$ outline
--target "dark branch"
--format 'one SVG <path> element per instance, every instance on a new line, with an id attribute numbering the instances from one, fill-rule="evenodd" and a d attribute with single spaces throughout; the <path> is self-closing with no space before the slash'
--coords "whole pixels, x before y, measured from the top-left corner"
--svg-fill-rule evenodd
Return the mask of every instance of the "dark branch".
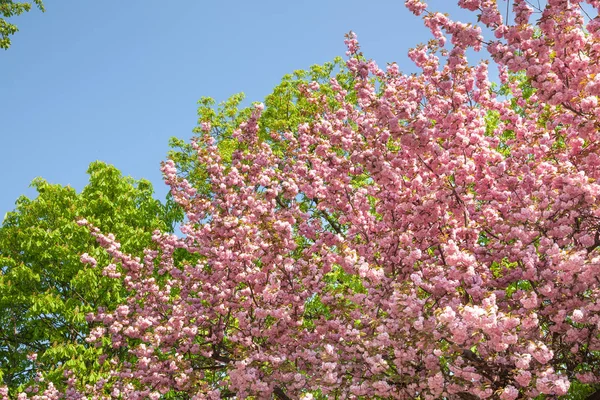
<path id="1" fill-rule="evenodd" d="M 600 390 L 597 390 L 597 391 L 586 397 L 585 400 L 600 400 Z"/>
<path id="2" fill-rule="evenodd" d="M 291 400 L 291 398 L 287 396 L 283 390 L 279 387 L 275 387 L 273 392 L 275 396 L 278 400 Z"/>

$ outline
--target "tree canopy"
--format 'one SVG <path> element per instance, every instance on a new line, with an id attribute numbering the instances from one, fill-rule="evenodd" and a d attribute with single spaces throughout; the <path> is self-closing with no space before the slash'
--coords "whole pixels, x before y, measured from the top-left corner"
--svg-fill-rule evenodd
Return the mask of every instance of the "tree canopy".
<path id="1" fill-rule="evenodd" d="M 91 253 L 81 255 L 82 262 L 123 287 L 119 300 L 86 316 L 92 328 L 85 340 L 97 349 L 98 379 L 82 380 L 70 374 L 65 391 L 39 381 L 32 389 L 49 398 L 112 398 L 191 399 L 250 398 L 305 399 L 350 398 L 442 399 L 599 398 L 600 381 L 600 129 L 600 19 L 587 16 L 583 2 L 600 12 L 600 1 L 551 0 L 537 10 L 526 0 L 514 0 L 510 19 L 494 0 L 458 0 L 459 6 L 478 14 L 478 24 L 461 23 L 429 8 L 423 0 L 405 0 L 406 6 L 429 27 L 435 39 L 408 52 L 420 73 L 404 75 L 394 63 L 384 69 L 363 56 L 354 33 L 346 35 L 347 57 L 345 65 L 338 62 L 285 78 L 265 103 L 238 111 L 239 95 L 215 110 L 211 99 L 201 100 L 199 127 L 190 145 L 174 139 L 174 151 L 161 168 L 174 200 L 186 212 L 181 234 L 155 232 L 141 255 L 122 246 L 110 229 L 87 217 L 79 220 L 111 257 L 108 262 Z M 469 50 L 486 51 L 499 68 L 499 86 L 492 83 L 487 63 L 469 64 L 466 54 Z M 493 32 L 493 38 L 484 37 L 483 29 Z"/>

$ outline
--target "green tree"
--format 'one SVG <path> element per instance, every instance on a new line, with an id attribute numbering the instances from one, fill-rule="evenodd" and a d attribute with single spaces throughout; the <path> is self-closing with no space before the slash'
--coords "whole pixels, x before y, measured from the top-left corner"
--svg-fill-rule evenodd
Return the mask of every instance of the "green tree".
<path id="1" fill-rule="evenodd" d="M 85 315 L 102 307 L 110 308 L 125 294 L 120 281 L 102 276 L 100 270 L 84 266 L 79 258 L 85 253 L 107 262 L 108 257 L 86 228 L 78 226 L 76 220 L 84 218 L 100 227 L 105 232 L 111 232 L 120 240 L 124 249 L 140 255 L 142 249 L 150 245 L 153 231 L 158 229 L 172 232 L 179 214 L 176 209 L 153 198 L 153 189 L 150 182 L 122 176 L 119 169 L 101 162 L 93 162 L 88 169 L 90 181 L 80 194 L 72 188 L 50 183 L 38 177 L 31 185 L 39 192 L 37 198 L 19 197 L 15 211 L 8 212 L 0 229 L 0 345 L 0 377 L 13 393 L 29 385 L 38 373 L 58 387 L 62 386 L 64 368 L 69 369 L 93 382 L 102 372 L 97 363 L 100 350 L 87 345 L 85 338 L 89 330 Z"/>
<path id="2" fill-rule="evenodd" d="M 12 0 L 0 0 L 0 48 L 4 49 L 8 49 L 11 44 L 10 36 L 15 34 L 18 30 L 17 26 L 6 20 L 6 18 L 10 18 L 31 10 L 32 4 L 28 2 L 15 2 Z M 44 13 L 45 9 L 42 0 L 34 0 L 34 4 Z"/>
<path id="3" fill-rule="evenodd" d="M 334 103 L 334 93 L 329 82 L 334 77 L 348 92 L 348 98 L 356 99 L 352 83 L 352 77 L 341 57 L 335 57 L 332 62 L 327 62 L 322 65 L 314 65 L 306 70 L 297 70 L 290 74 L 284 75 L 281 81 L 264 100 L 265 109 L 260 118 L 260 137 L 274 147 L 277 152 L 281 153 L 285 151 L 285 142 L 271 140 L 273 135 L 281 135 L 285 132 L 294 132 L 300 124 L 310 121 L 317 106 L 308 102 L 302 91 L 312 82 L 319 84 L 321 93 Z M 202 97 L 198 103 L 198 125 L 194 130 L 195 137 L 199 137 L 204 126 L 210 126 L 210 132 L 217 142 L 224 162 L 229 165 L 232 153 L 243 144 L 232 138 L 233 133 L 251 114 L 252 107 L 241 107 L 244 97 L 244 93 L 238 93 L 217 105 L 212 97 Z M 211 189 L 207 181 L 205 166 L 199 165 L 193 147 L 186 140 L 173 137 L 170 142 L 169 158 L 173 160 L 181 174 L 200 190 L 206 193 Z"/>

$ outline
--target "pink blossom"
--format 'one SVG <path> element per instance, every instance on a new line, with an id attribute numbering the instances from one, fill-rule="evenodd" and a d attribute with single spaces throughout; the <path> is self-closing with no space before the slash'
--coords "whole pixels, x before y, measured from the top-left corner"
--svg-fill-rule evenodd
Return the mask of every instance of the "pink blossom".
<path id="1" fill-rule="evenodd" d="M 519 393 L 518 389 L 513 386 L 509 385 L 510 386 L 505 387 L 502 392 L 500 396 L 500 399 L 505 400 L 513 400 L 519 397 Z"/>
<path id="2" fill-rule="evenodd" d="M 298 124 L 271 130 L 269 105 L 256 105 L 231 135 L 240 146 L 225 158 L 207 120 L 192 144 L 208 190 L 196 188 L 173 159 L 161 165 L 173 198 L 187 215 L 179 237 L 155 231 L 153 245 L 138 256 L 125 253 L 113 235 L 103 233 L 85 220 L 80 220 L 112 258 L 101 270 L 106 277 L 122 280 L 127 296 L 114 310 L 98 310 L 86 320 L 93 325 L 86 341 L 113 354 L 103 365 L 113 368 L 104 388 L 84 388 L 91 395 L 130 398 L 157 397 L 175 388 L 191 398 L 218 398 L 226 393 L 239 398 L 268 398 L 282 391 L 290 398 L 312 398 L 313 394 L 391 398 L 460 398 L 464 392 L 480 398 L 510 398 L 565 395 L 572 381 L 598 383 L 597 374 L 572 371 L 588 371 L 598 361 L 589 349 L 599 347 L 600 308 L 594 303 L 600 288 L 600 245 L 597 240 L 600 211 L 600 105 L 600 51 L 598 21 L 587 21 L 576 2 L 548 1 L 539 15 L 524 1 L 516 1 L 510 15 L 492 0 L 459 0 L 460 7 L 478 14 L 478 23 L 455 22 L 449 14 L 428 11 L 424 1 L 406 0 L 407 9 L 422 17 L 434 40 L 408 51 L 418 73 L 405 75 L 394 65 L 385 70 L 361 54 L 356 34 L 346 35 L 347 63 L 339 77 L 299 85 L 294 104 L 308 104 Z M 501 95 L 496 95 L 486 63 L 475 65 L 467 59 L 472 50 L 486 52 L 498 67 Z M 81 262 L 96 265 L 90 255 L 81 255 Z"/>

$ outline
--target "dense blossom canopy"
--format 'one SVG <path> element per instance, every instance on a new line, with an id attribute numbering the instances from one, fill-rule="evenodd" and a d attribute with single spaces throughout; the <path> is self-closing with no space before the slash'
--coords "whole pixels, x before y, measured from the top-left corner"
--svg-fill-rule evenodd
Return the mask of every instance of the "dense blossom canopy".
<path id="1" fill-rule="evenodd" d="M 408 53 L 421 72 L 406 76 L 392 63 L 384 70 L 361 56 L 355 35 L 347 35 L 348 68 L 353 79 L 351 92 L 334 79 L 325 86 L 314 82 L 302 88 L 302 96 L 312 105 L 305 123 L 259 136 L 262 105 L 232 135 L 239 145 L 226 163 L 208 123 L 194 145 L 212 191 L 200 192 L 179 175 L 174 161 L 164 162 L 163 173 L 175 199 L 187 211 L 182 237 L 155 233 L 156 248 L 146 250 L 142 259 L 122 253 L 115 238 L 82 221 L 115 259 L 103 272 L 124 282 L 131 296 L 114 310 L 102 310 L 88 319 L 95 325 L 87 341 L 123 350 L 100 362 L 111 372 L 94 386 L 80 387 L 73 381 L 68 396 L 76 399 L 77 393 L 118 398 L 279 398 L 511 399 L 566 395 L 570 387 L 600 384 L 600 106 L 600 19 L 587 17 L 582 4 L 599 10 L 600 1 L 549 0 L 533 20 L 533 7 L 523 0 L 514 0 L 511 23 L 506 23 L 494 0 L 459 0 L 460 7 L 479 13 L 479 25 L 457 23 L 444 14 L 428 11 L 424 1 L 406 0 L 407 8 L 424 19 L 436 39 Z M 486 63 L 470 66 L 465 55 L 469 49 L 486 49 L 500 69 L 501 90 L 493 90 Z M 487 41 L 481 30 L 491 30 L 495 37 Z M 95 260 L 85 254 L 81 260 L 95 266 Z"/>

